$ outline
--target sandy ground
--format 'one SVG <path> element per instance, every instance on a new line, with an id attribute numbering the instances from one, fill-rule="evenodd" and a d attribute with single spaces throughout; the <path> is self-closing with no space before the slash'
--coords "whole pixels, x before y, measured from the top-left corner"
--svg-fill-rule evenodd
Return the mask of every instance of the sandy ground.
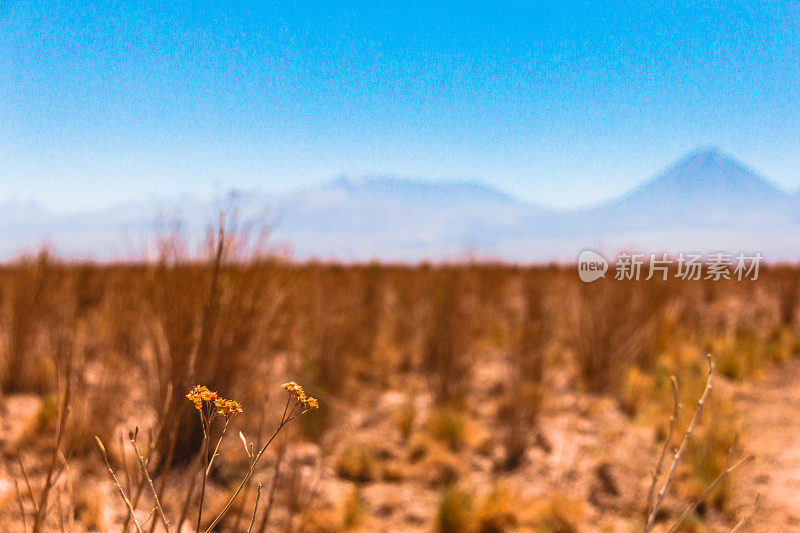
<path id="1" fill-rule="evenodd" d="M 580 527 L 580 531 L 623 531 L 631 521 L 618 521 L 600 515 L 593 509 L 595 501 L 619 516 L 630 516 L 643 500 L 647 482 L 639 466 L 653 461 L 651 428 L 633 426 L 608 402 L 596 402 L 572 393 L 563 392 L 542 422 L 553 450 L 547 452 L 534 447 L 526 464 L 517 471 L 503 476 L 507 485 L 519 494 L 533 499 L 545 496 L 539 489 L 556 486 L 582 501 L 594 503 L 585 507 L 584 520 L 603 525 L 597 528 Z M 734 498 L 741 515 L 759 493 L 760 503 L 757 512 L 745 530 L 752 532 L 800 532 L 800 360 L 795 359 L 770 369 L 762 379 L 744 382 L 717 381 L 719 387 L 733 394 L 737 418 L 743 422 L 743 441 L 747 452 L 756 454 L 756 460 L 736 474 L 734 481 Z M 404 483 L 377 482 L 364 484 L 362 497 L 371 516 L 366 529 L 374 531 L 429 531 L 439 492 L 429 485 L 425 473 L 412 470 Z M 471 456 L 471 465 L 464 464 L 465 478 L 476 486 L 482 486 L 495 475 L 490 456 Z M 14 413 L 17 421 L 29 419 L 35 414 L 39 399 L 29 396 L 6 397 L 6 410 Z M 0 444 L 16 441 L 22 424 L 9 424 L 9 416 L 0 416 Z M 610 466 L 605 470 L 618 487 L 610 495 L 596 479 L 600 460 Z M 382 433 L 382 440 L 399 461 L 403 459 L 401 446 L 391 446 L 390 433 Z M 349 485 L 330 472 L 327 488 L 346 490 Z M 382 418 L 389 418 L 393 402 L 386 401 L 375 406 Z M 11 490 L 0 471 L 0 495 Z M 383 427 L 363 419 L 365 427 Z M 346 429 L 353 434 L 360 434 L 358 426 Z M 383 403 L 389 411 L 380 413 Z M 712 531 L 728 530 L 712 526 Z M 493 380 L 486 378 L 487 388 Z M 5 527 L 0 519 L 0 532 Z"/>
<path id="2" fill-rule="evenodd" d="M 740 488 L 738 497 L 744 502 L 745 498 L 754 498 L 755 494 L 745 495 L 744 490 L 755 491 L 760 494 L 759 508 L 747 530 L 762 532 L 781 532 L 800 531 L 800 360 L 792 360 L 771 370 L 763 380 L 741 384 L 737 389 L 735 400 L 739 414 L 745 422 L 745 442 L 749 452 L 756 454 L 756 460 L 737 476 L 737 484 Z"/>

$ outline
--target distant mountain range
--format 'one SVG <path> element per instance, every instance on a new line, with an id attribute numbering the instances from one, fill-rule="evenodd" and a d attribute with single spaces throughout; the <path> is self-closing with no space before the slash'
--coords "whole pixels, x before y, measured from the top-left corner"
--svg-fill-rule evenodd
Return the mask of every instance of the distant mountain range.
<path id="1" fill-rule="evenodd" d="M 404 261 L 460 259 L 468 255 L 514 261 L 575 261 L 580 251 L 589 247 L 610 255 L 624 249 L 646 252 L 760 252 L 769 260 L 789 260 L 800 257 L 800 195 L 783 192 L 739 162 L 716 150 L 697 150 L 627 194 L 595 206 L 571 211 L 560 211 L 522 201 L 480 182 L 407 180 L 390 177 L 341 178 L 318 187 L 270 198 L 258 192 L 245 195 L 245 216 L 265 213 L 272 228 L 272 243 L 287 243 L 296 259 L 316 258 L 349 261 L 383 260 Z M 9 258 L 47 243 L 58 255 L 106 260 L 141 257 L 154 237 L 158 220 L 179 214 L 189 234 L 199 235 L 218 209 L 213 202 L 187 198 L 161 202 L 144 202 L 91 212 L 56 215 L 31 202 L 0 205 L 0 257 Z"/>

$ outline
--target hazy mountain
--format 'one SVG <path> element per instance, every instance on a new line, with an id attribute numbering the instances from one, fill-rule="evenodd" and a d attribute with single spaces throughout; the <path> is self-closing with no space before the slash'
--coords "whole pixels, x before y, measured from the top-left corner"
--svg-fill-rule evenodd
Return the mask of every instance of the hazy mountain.
<path id="1" fill-rule="evenodd" d="M 455 257 L 470 249 L 489 250 L 495 246 L 497 240 L 517 226 L 532 213 L 544 214 L 550 212 L 543 208 L 523 203 L 498 190 L 476 182 L 406 180 L 388 177 L 347 178 L 343 177 L 320 188 L 295 193 L 278 201 L 275 237 L 291 243 L 297 255 L 365 260 L 376 257 L 391 260 L 417 259 L 425 257 Z"/>
<path id="2" fill-rule="evenodd" d="M 655 253 L 684 251 L 717 252 L 759 251 L 771 259 L 788 259 L 800 255 L 800 193 L 786 193 L 736 160 L 714 149 L 697 150 L 623 196 L 582 210 L 560 211 L 526 203 L 481 182 L 408 180 L 391 177 L 342 177 L 320 186 L 288 194 L 269 197 L 256 192 L 243 195 L 244 217 L 266 216 L 273 229 L 273 242 L 288 242 L 295 257 L 350 260 L 381 259 L 385 260 L 458 259 L 471 249 L 480 255 L 520 261 L 574 260 L 583 248 L 597 248 L 609 254 L 624 249 Z M 43 242 L 50 243 L 59 254 L 110 259 L 141 255 L 155 231 L 159 218 L 169 220 L 177 214 L 190 234 L 199 235 L 220 208 L 218 203 L 190 198 L 170 201 L 150 201 L 86 213 L 56 215 L 30 202 L 0 204 L 0 255 L 8 257 L 24 249 L 33 250 Z"/>
<path id="3" fill-rule="evenodd" d="M 661 174 L 620 198 L 588 210 L 583 214 L 592 215 L 610 223 L 610 228 L 625 229 L 631 226 L 659 228 L 669 219 L 669 228 L 682 227 L 694 227 L 699 224 L 721 226 L 742 222 L 763 224 L 780 221 L 791 204 L 791 197 L 740 163 L 714 149 L 695 151 L 685 157 Z"/>
<path id="4" fill-rule="evenodd" d="M 800 253 L 797 210 L 799 204 L 793 195 L 779 189 L 740 162 L 714 149 L 692 152 L 660 174 L 619 198 L 570 214 L 562 234 L 584 243 L 595 242 L 595 246 L 611 251 L 627 248 L 654 253 L 665 251 L 700 251 L 708 253 L 718 251 L 762 251 L 777 259 L 788 259 Z"/>

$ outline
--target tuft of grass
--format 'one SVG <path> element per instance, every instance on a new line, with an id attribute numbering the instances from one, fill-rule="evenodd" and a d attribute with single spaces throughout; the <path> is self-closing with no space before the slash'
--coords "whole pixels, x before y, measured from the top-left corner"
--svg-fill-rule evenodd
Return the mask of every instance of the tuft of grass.
<path id="1" fill-rule="evenodd" d="M 730 456 L 738 441 L 738 434 L 735 425 L 714 423 L 702 426 L 697 434 L 698 443 L 689 448 L 684 480 L 681 486 L 681 492 L 692 500 L 700 498 L 704 491 L 730 464 Z M 708 504 L 720 511 L 729 510 L 733 486 L 732 479 L 727 477 L 699 508 L 701 512 Z M 734 415 L 734 406 L 732 401 L 718 392 L 707 405 L 709 419 L 720 420 L 728 419 Z"/>
<path id="2" fill-rule="evenodd" d="M 546 348 L 551 333 L 541 288 L 531 278 L 525 278 L 523 287 L 524 295 L 523 308 L 517 314 L 515 333 L 509 353 L 509 385 L 505 397 L 501 400 L 498 412 L 498 418 L 505 455 L 503 467 L 510 470 L 516 468 L 521 462 L 534 436 L 542 437 L 538 422 L 545 391 Z"/>
<path id="3" fill-rule="evenodd" d="M 440 494 L 437 510 L 435 525 L 435 530 L 439 533 L 468 533 L 471 529 L 474 518 L 474 502 L 472 493 L 455 483 L 450 483 L 445 485 Z"/>
<path id="4" fill-rule="evenodd" d="M 158 416 L 156 427 L 164 430 L 154 435 L 157 451 L 156 461 L 163 461 L 168 454 L 183 463 L 200 450 L 203 434 L 201 424 L 183 399 L 183 393 L 196 383 L 204 383 L 216 390 L 240 390 L 242 377 L 252 371 L 252 353 L 264 353 L 266 349 L 263 331 L 268 327 L 282 301 L 281 290 L 276 286 L 274 264 L 264 253 L 261 242 L 232 210 L 231 217 L 222 212 L 217 228 L 208 231 L 206 241 L 197 252 L 190 251 L 190 243 L 178 226 L 157 239 L 158 260 L 145 266 L 144 281 L 138 300 L 146 334 L 138 361 L 147 378 L 149 397 Z"/>
<path id="5" fill-rule="evenodd" d="M 556 492 L 548 497 L 534 503 L 532 521 L 538 531 L 545 533 L 578 533 L 585 514 L 585 508 L 582 502 Z"/>
<path id="6" fill-rule="evenodd" d="M 296 527 L 287 524 L 286 531 L 296 530 L 305 533 L 339 533 L 343 530 L 342 517 L 339 511 L 332 507 L 327 507 L 329 508 L 309 510 L 302 513 L 294 522 Z"/>
<path id="7" fill-rule="evenodd" d="M 622 380 L 630 367 L 648 368 L 655 343 L 660 300 L 646 284 L 600 279 L 597 283 L 585 284 L 579 288 L 572 314 L 572 323 L 569 327 L 569 344 L 575 357 L 581 381 L 590 392 L 618 395 Z"/>
<path id="8" fill-rule="evenodd" d="M 410 400 L 404 402 L 394 414 L 394 419 L 404 441 L 408 441 L 413 431 L 417 416 L 417 411 Z"/>
<path id="9" fill-rule="evenodd" d="M 345 530 L 351 530 L 356 529 L 363 524 L 365 516 L 365 506 L 358 485 L 355 484 L 343 503 L 342 514 L 342 525 Z"/>
<path id="10" fill-rule="evenodd" d="M 6 283 L 0 288 L 6 308 L 5 316 L 0 318 L 3 324 L 6 342 L 0 367 L 0 389 L 5 392 L 31 392 L 44 393 L 51 390 L 55 373 L 49 348 L 44 343 L 48 341 L 56 342 L 58 331 L 75 328 L 72 321 L 74 302 L 65 268 L 54 260 L 47 251 L 43 250 L 36 257 L 19 259 L 6 277 Z"/>
<path id="11" fill-rule="evenodd" d="M 630 368 L 627 372 L 624 381 L 620 388 L 620 392 L 618 398 L 621 409 L 631 416 L 637 415 L 642 408 L 648 404 L 648 400 L 652 400 L 653 394 L 656 389 L 656 378 L 653 373 L 644 372 L 637 368 Z"/>
<path id="12" fill-rule="evenodd" d="M 430 318 L 423 357 L 423 370 L 433 393 L 437 405 L 461 404 L 465 399 L 472 375 L 472 362 L 469 350 L 473 335 L 471 321 L 474 317 L 470 312 L 465 292 L 467 288 L 463 272 L 451 269 L 443 268 L 434 280 L 433 294 L 430 312 Z"/>
<path id="13" fill-rule="evenodd" d="M 461 460 L 451 452 L 439 446 L 433 446 L 429 451 L 420 465 L 424 478 L 434 487 L 455 483 L 461 478 L 463 471 L 463 465 Z"/>
<path id="14" fill-rule="evenodd" d="M 379 462 L 377 453 L 373 447 L 365 443 L 349 444 L 344 448 L 336 460 L 335 468 L 338 476 L 345 479 L 358 482 L 368 482 L 376 479 L 379 471 Z"/>
<path id="15" fill-rule="evenodd" d="M 461 410 L 450 407 L 445 407 L 433 411 L 426 422 L 426 428 L 430 435 L 447 446 L 452 451 L 458 451 L 466 447 L 468 440 L 468 420 Z"/>
<path id="16" fill-rule="evenodd" d="M 75 498 L 75 506 L 74 511 L 76 519 L 90 531 L 105 531 L 105 525 L 103 501 L 104 499 L 100 493 L 95 489 L 87 487 L 83 487 L 76 491 Z"/>
<path id="17" fill-rule="evenodd" d="M 518 526 L 521 505 L 517 498 L 507 489 L 496 484 L 480 501 L 477 506 L 474 519 L 474 533 L 500 533 L 514 531 Z"/>

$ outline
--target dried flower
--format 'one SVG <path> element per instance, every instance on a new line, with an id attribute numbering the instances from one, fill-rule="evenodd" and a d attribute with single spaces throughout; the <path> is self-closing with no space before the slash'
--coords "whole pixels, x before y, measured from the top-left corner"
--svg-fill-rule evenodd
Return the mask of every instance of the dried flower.
<path id="1" fill-rule="evenodd" d="M 295 397 L 298 403 L 302 406 L 304 410 L 317 409 L 319 405 L 317 399 L 307 395 L 301 386 L 293 381 L 289 381 L 281 386 L 292 396 Z"/>
<path id="2" fill-rule="evenodd" d="M 217 398 L 214 403 L 214 405 L 217 410 L 217 414 L 222 416 L 229 417 L 239 413 L 244 412 L 239 402 L 222 398 Z"/>
<path id="3" fill-rule="evenodd" d="M 208 387 L 201 385 L 196 385 L 186 396 L 194 405 L 197 410 L 201 410 L 204 402 L 212 402 L 218 398 L 217 393 L 208 389 Z"/>
<path id="4" fill-rule="evenodd" d="M 305 409 L 316 409 L 320 406 L 317 399 L 310 396 L 306 396 L 304 404 Z"/>
<path id="5" fill-rule="evenodd" d="M 290 381 L 282 385 L 282 388 L 286 390 L 291 394 L 300 395 L 304 394 L 302 387 L 294 381 Z"/>
<path id="6" fill-rule="evenodd" d="M 241 405 L 238 402 L 220 397 L 216 392 L 210 390 L 205 386 L 198 385 L 193 388 L 186 396 L 194 405 L 197 410 L 202 412 L 205 406 L 213 407 L 216 414 L 227 417 L 243 412 Z"/>

